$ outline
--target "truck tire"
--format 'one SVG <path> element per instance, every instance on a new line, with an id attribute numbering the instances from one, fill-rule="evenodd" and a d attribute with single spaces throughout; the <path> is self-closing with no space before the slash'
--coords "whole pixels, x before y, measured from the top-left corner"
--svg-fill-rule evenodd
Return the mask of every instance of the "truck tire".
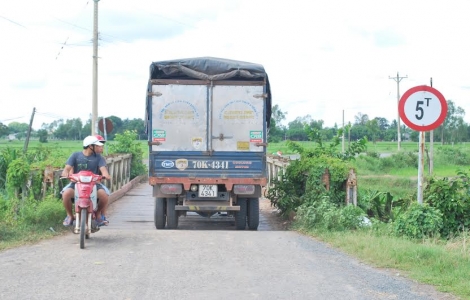
<path id="1" fill-rule="evenodd" d="M 167 218 L 167 228 L 170 229 L 177 229 L 178 225 L 178 220 L 179 218 L 178 211 L 175 210 L 176 202 L 177 198 L 167 198 L 166 208 L 167 208 L 166 214 Z"/>
<path id="2" fill-rule="evenodd" d="M 165 228 L 166 220 L 166 205 L 165 198 L 160 198 L 156 197 L 155 199 L 154 220 L 155 225 L 156 229 L 163 229 Z"/>
<path id="3" fill-rule="evenodd" d="M 246 228 L 247 216 L 247 199 L 245 198 L 238 198 L 237 203 L 239 207 L 240 205 L 240 210 L 236 212 L 235 213 L 235 224 L 236 230 L 243 230 Z"/>
<path id="4" fill-rule="evenodd" d="M 259 198 L 248 198 L 247 217 L 248 228 L 251 230 L 257 230 L 259 223 Z"/>

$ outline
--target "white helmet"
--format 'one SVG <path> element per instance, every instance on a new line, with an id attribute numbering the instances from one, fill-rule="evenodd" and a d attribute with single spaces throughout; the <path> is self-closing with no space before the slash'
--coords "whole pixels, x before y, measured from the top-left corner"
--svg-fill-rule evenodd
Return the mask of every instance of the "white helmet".
<path id="1" fill-rule="evenodd" d="M 103 146 L 104 144 L 98 140 L 98 138 L 94 136 L 87 136 L 83 141 L 83 147 L 86 148 L 91 145 L 94 145 Z"/>

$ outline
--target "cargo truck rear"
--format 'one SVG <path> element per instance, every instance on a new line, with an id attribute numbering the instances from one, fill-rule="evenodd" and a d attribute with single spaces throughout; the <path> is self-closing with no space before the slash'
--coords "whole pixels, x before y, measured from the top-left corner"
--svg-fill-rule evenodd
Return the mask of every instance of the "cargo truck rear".
<path id="1" fill-rule="evenodd" d="M 226 212 L 229 217 L 233 216 L 236 229 L 257 229 L 259 224 L 259 199 L 267 182 L 266 165 L 267 136 L 271 114 L 271 95 L 268 77 L 262 65 L 246 62 L 209 57 L 151 62 L 146 104 L 149 153 L 149 183 L 153 188 L 153 195 L 155 200 L 154 221 L 157 229 L 177 229 L 179 217 L 191 212 L 195 212 L 202 216 L 209 217 L 220 212 Z"/>

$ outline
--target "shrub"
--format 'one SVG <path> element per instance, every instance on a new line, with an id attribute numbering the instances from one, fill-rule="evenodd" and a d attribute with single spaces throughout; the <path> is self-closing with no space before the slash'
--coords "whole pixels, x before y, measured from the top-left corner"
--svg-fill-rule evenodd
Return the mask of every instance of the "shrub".
<path id="1" fill-rule="evenodd" d="M 110 151 L 114 153 L 132 153 L 131 169 L 131 173 L 130 175 L 131 179 L 144 174 L 147 170 L 146 166 L 143 162 L 143 151 L 138 140 L 138 136 L 136 131 L 127 130 L 121 134 L 116 134 L 114 141 L 117 143 L 110 144 Z"/>
<path id="2" fill-rule="evenodd" d="M 453 179 L 446 178 L 440 179 L 431 178 L 424 191 L 424 201 L 433 207 L 437 208 L 443 215 L 443 225 L 441 231 L 441 236 L 449 237 L 453 235 L 463 228 L 470 228 L 470 201 L 468 193 L 469 191 L 469 178 L 466 172 L 459 172 L 460 177 Z"/>
<path id="3" fill-rule="evenodd" d="M 23 224 L 32 225 L 40 225 L 46 228 L 57 225 L 62 219 L 64 214 L 64 208 L 62 202 L 58 201 L 55 197 L 50 196 L 40 201 L 33 200 L 29 200 L 27 205 L 21 210 L 20 217 Z"/>
<path id="4" fill-rule="evenodd" d="M 358 207 L 352 205 L 342 206 L 335 205 L 329 198 L 328 196 L 317 196 L 310 193 L 310 198 L 305 201 L 298 209 L 296 217 L 297 223 L 305 228 L 336 231 L 350 230 L 359 228 L 363 223 L 363 219 L 365 215 L 364 211 Z"/>
<path id="5" fill-rule="evenodd" d="M 418 167 L 418 158 L 416 154 L 412 152 L 400 152 L 391 156 L 382 158 L 380 159 L 381 165 L 381 170 L 389 170 L 393 168 L 402 168 L 413 167 L 417 169 Z"/>
<path id="6" fill-rule="evenodd" d="M 398 216 L 394 223 L 394 229 L 396 234 L 400 236 L 406 236 L 412 238 L 423 238 L 440 236 L 438 235 L 443 225 L 443 214 L 437 209 L 425 203 L 423 204 L 419 204 L 415 202 L 402 214 Z"/>
<path id="7" fill-rule="evenodd" d="M 449 165 L 447 164 L 465 166 L 470 164 L 470 158 L 468 154 L 460 149 L 458 148 L 440 147 L 436 149 L 435 156 L 434 160 L 436 164 L 442 164 Z"/>

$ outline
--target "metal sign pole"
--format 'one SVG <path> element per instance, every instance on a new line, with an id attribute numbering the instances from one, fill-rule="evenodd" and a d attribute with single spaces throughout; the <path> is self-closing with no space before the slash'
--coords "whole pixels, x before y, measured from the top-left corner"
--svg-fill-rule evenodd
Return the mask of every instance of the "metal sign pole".
<path id="1" fill-rule="evenodd" d="M 419 204 L 423 204 L 423 193 L 424 173 L 424 157 L 425 137 L 425 133 L 424 131 L 420 131 L 419 136 L 419 152 L 418 173 L 418 185 L 417 200 Z"/>

